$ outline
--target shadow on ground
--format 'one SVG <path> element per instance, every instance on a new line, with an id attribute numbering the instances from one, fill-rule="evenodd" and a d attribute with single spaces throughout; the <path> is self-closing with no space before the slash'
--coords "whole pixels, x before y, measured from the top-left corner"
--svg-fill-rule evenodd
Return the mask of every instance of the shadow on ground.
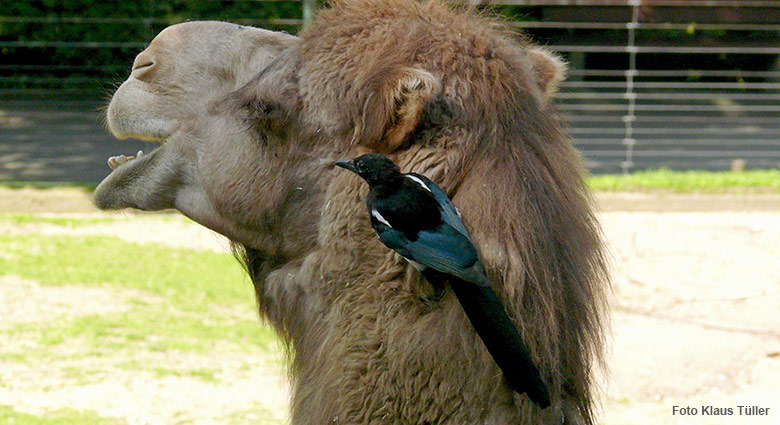
<path id="1" fill-rule="evenodd" d="M 111 171 L 105 162 L 109 156 L 121 154 L 133 154 L 140 149 L 149 150 L 148 144 L 137 140 L 116 141 L 104 128 L 102 108 L 107 104 L 98 96 L 68 98 L 61 95 L 32 95 L 4 100 L 0 107 L 0 180 L 44 181 L 49 182 L 77 182 L 95 185 Z"/>

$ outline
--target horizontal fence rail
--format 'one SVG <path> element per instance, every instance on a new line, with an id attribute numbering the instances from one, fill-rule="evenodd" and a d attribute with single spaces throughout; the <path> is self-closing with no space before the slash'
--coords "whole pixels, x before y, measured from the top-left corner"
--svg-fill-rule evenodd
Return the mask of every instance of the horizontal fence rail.
<path id="1" fill-rule="evenodd" d="M 561 83 L 554 100 L 591 172 L 610 173 L 662 167 L 712 169 L 727 169 L 740 159 L 750 167 L 780 167 L 780 1 L 678 0 L 498 0 L 487 3 L 477 0 L 469 3 L 481 8 L 490 7 L 509 18 L 507 24 L 567 59 L 570 66 L 567 80 Z M 104 96 L 125 78 L 134 57 L 163 27 L 187 20 L 216 19 L 295 33 L 304 24 L 311 1 L 263 0 L 237 0 L 221 2 L 191 2 L 188 9 L 177 10 L 178 3 L 148 0 L 139 2 L 133 12 L 121 13 L 38 9 L 14 15 L 12 6 L 0 8 L 0 96 L 18 101 L 38 96 L 42 105 L 51 109 L 59 98 L 73 99 L 82 96 Z"/>
<path id="2" fill-rule="evenodd" d="M 528 7 L 529 14 L 510 24 L 532 34 L 536 40 L 568 59 L 571 69 L 567 80 L 562 83 L 556 97 L 558 108 L 569 124 L 574 143 L 582 151 L 589 168 L 596 173 L 663 167 L 677 168 L 726 169 L 738 163 L 765 168 L 780 167 L 780 1 L 736 1 L 656 0 L 612 1 L 608 0 L 530 1 L 502 0 L 494 3 Z"/>

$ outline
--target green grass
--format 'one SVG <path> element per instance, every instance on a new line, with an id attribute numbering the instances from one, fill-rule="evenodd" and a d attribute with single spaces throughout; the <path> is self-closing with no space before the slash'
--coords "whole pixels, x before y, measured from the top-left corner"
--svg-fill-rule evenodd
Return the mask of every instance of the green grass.
<path id="1" fill-rule="evenodd" d="M 43 286 L 94 287 L 117 291 L 118 302 L 125 303 L 119 312 L 80 315 L 44 322 L 25 322 L 0 331 L 0 339 L 24 339 L 37 341 L 35 346 L 0 350 L 0 359 L 17 363 L 95 358 L 110 358 L 115 355 L 120 363 L 138 349 L 154 352 L 189 352 L 207 355 L 217 345 L 262 355 L 270 353 L 276 340 L 272 331 L 261 323 L 257 316 L 253 288 L 239 264 L 231 254 L 165 247 L 127 242 L 114 237 L 88 235 L 54 236 L 31 233 L 19 235 L 0 235 L 0 275 L 12 275 L 37 282 Z M 83 226 L 100 223 L 102 219 L 82 219 L 38 217 L 33 215 L 2 215 L 0 220 L 12 223 L 50 223 L 69 226 Z M 214 381 L 218 372 L 206 369 L 182 370 L 139 364 L 136 369 L 149 371 L 161 376 L 166 374 Z M 92 375 L 102 375 L 93 370 L 71 370 L 64 374 L 70 384 L 87 382 Z M 60 349 L 74 344 L 79 347 L 77 352 Z M 135 290 L 127 296 L 121 296 L 128 289 Z"/>
<path id="2" fill-rule="evenodd" d="M 206 304 L 245 304 L 253 301 L 251 285 L 236 260 L 229 254 L 162 247 L 146 244 L 129 243 L 114 237 L 89 235 L 77 236 L 54 236 L 34 234 L 18 235 L 0 235 L 0 270 L 7 275 L 15 275 L 40 282 L 45 285 L 113 285 L 118 287 L 139 289 L 168 298 L 184 310 L 195 311 Z"/>
<path id="3" fill-rule="evenodd" d="M 207 368 L 182 368 L 151 366 L 140 362 L 134 359 L 116 363 L 115 367 L 123 370 L 136 371 L 144 370 L 150 372 L 159 377 L 167 377 L 171 376 L 178 377 L 193 377 L 205 382 L 213 383 L 218 381 L 217 376 L 218 371 Z"/>
<path id="4" fill-rule="evenodd" d="M 41 393 L 101 383 L 115 376 L 118 371 L 148 380 L 170 379 L 229 386 L 232 377 L 248 373 L 259 365 L 277 372 L 281 365 L 276 335 L 258 319 L 253 286 L 232 254 L 128 242 L 115 237 L 91 235 L 48 235 L 37 232 L 36 224 L 81 227 L 128 220 L 175 221 L 188 220 L 173 214 L 125 217 L 80 218 L 29 214 L 0 214 L 0 226 L 30 225 L 26 233 L 0 234 L 0 276 L 15 276 L 38 283 L 40 292 L 55 287 L 60 291 L 76 291 L 94 288 L 116 300 L 116 307 L 99 314 L 78 311 L 79 305 L 55 310 L 45 321 L 32 319 L 0 328 L 0 340 L 14 343 L 0 345 L 0 363 L 24 365 L 47 364 L 49 380 L 35 388 Z M 0 424 L 112 424 L 125 422 L 97 416 L 94 412 L 66 409 L 31 415 L 0 404 Z M 274 413 L 257 405 L 246 411 L 261 419 L 258 423 L 283 423 L 284 413 Z M 21 376 L 0 376 L 0 388 L 13 391 Z M 225 424 L 248 424 L 244 414 L 226 413 Z M 223 366 L 213 358 L 225 354 L 230 360 Z M 234 363 L 245 356 L 252 361 Z M 199 355 L 209 363 L 198 364 Z M 186 414 L 197 418 L 197 410 Z M 83 304 L 95 303 L 85 297 Z M 180 363 L 179 356 L 188 360 Z"/>
<path id="5" fill-rule="evenodd" d="M 289 422 L 284 419 L 284 415 L 280 415 L 280 411 L 272 411 L 263 406 L 258 404 L 254 404 L 249 406 L 245 409 L 239 411 L 233 412 L 218 419 L 219 423 L 227 423 L 253 425 L 280 425 Z"/>
<path id="6" fill-rule="evenodd" d="M 119 218 L 109 217 L 91 217 L 87 218 L 79 217 L 78 218 L 62 216 L 42 216 L 29 214 L 9 213 L 0 213 L 0 221 L 5 221 L 14 224 L 49 224 L 71 228 L 83 227 L 97 224 L 117 222 Z"/>
<path id="7" fill-rule="evenodd" d="M 98 425 L 110 425 L 124 423 L 121 421 L 114 419 L 102 417 L 94 413 L 87 410 L 65 409 L 59 409 L 43 415 L 36 415 L 18 412 L 10 406 L 4 405 L 0 405 L 0 423 L 7 425 L 77 425 L 81 424 Z"/>
<path id="8" fill-rule="evenodd" d="M 187 369 L 183 370 L 179 369 L 159 367 L 155 367 L 151 369 L 154 374 L 159 377 L 165 377 L 169 376 L 182 377 L 187 376 L 196 378 L 205 382 L 216 382 L 217 380 L 215 375 L 215 371 L 207 368 Z"/>
<path id="9" fill-rule="evenodd" d="M 34 333 L 39 335 L 38 342 L 41 347 L 52 347 L 76 339 L 83 348 L 78 355 L 69 354 L 73 357 L 102 356 L 114 351 L 120 351 L 138 344 L 148 350 L 162 352 L 174 350 L 184 352 L 208 353 L 217 343 L 224 342 L 240 347 L 270 350 L 274 340 L 274 335 L 247 311 L 245 319 L 225 318 L 205 309 L 199 314 L 182 312 L 171 306 L 159 305 L 144 309 L 133 309 L 122 313 L 80 316 L 71 320 L 64 320 L 42 326 L 38 324 L 26 324 L 18 325 L 4 332 L 10 337 Z M 48 352 L 41 352 L 41 358 L 47 356 Z M 29 352 L 29 356 L 34 356 L 35 352 Z"/>
<path id="10" fill-rule="evenodd" d="M 608 175 L 592 176 L 588 178 L 588 184 L 595 191 L 644 191 L 657 189 L 683 193 L 699 192 L 706 193 L 742 193 L 769 192 L 776 193 L 780 192 L 780 170 L 748 170 L 740 172 L 686 171 L 674 171 L 667 169 L 657 169 L 659 170 L 639 171 L 626 175 Z"/>
<path id="11" fill-rule="evenodd" d="M 7 180 L 0 180 L 0 187 L 11 189 L 39 189 L 43 190 L 50 189 L 72 188 L 82 190 L 85 192 L 89 193 L 93 192 L 97 185 L 96 183 L 83 181 L 61 182 L 33 181 Z"/>
<path id="12" fill-rule="evenodd" d="M 102 349 L 119 349 L 135 341 L 142 341 L 153 351 L 177 350 L 207 352 L 215 342 L 224 341 L 241 346 L 253 346 L 268 350 L 274 339 L 272 333 L 260 324 L 254 312 L 254 293 L 251 285 L 237 262 L 230 254 L 167 248 L 126 242 L 114 237 L 96 236 L 52 236 L 29 234 L 25 235 L 0 235 L 0 268 L 3 274 L 14 275 L 50 286 L 79 285 L 136 289 L 148 293 L 148 297 L 132 297 L 130 303 L 134 307 L 121 313 L 79 316 L 75 319 L 53 322 L 42 328 L 37 324 L 21 324 L 8 331 L 11 335 L 35 332 L 40 334 L 39 343 L 43 346 L 53 346 L 78 337 L 92 350 L 84 350 L 81 355 L 96 355 Z M 214 312 L 218 306 L 228 307 Z"/>

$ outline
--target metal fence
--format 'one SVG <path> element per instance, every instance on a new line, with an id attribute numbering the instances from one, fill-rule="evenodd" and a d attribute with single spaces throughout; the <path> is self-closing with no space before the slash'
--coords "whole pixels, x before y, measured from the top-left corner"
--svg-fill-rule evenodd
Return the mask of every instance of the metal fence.
<path id="1" fill-rule="evenodd" d="M 541 20 L 532 22 L 517 22 L 517 26 L 534 32 L 538 40 L 546 40 L 550 48 L 567 56 L 573 66 L 568 80 L 563 83 L 558 98 L 559 109 L 568 117 L 575 143 L 582 151 L 593 172 L 610 172 L 662 167 L 676 168 L 725 169 L 741 163 L 751 167 L 774 168 L 780 163 L 780 1 L 749 1 L 637 0 L 515 1 L 510 3 L 541 7 Z"/>
<path id="2" fill-rule="evenodd" d="M 497 0 L 491 5 L 511 19 L 511 24 L 566 58 L 572 67 L 557 95 L 557 105 L 568 121 L 575 145 L 582 151 L 588 166 L 594 174 L 660 167 L 710 169 L 728 169 L 739 159 L 749 167 L 776 168 L 780 160 L 780 1 L 668 0 Z M 236 5 L 233 16 L 217 12 L 186 15 L 159 8 L 167 2 L 148 2 L 148 17 L 123 17 L 107 11 L 107 16 L 82 17 L 64 13 L 2 15 L 0 11 L 0 98 L 21 103 L 38 94 L 49 100 L 94 95 L 95 88 L 108 93 L 112 84 L 124 79 L 135 54 L 164 26 L 187 19 L 222 19 L 295 33 L 308 15 L 305 6 L 313 2 L 273 2 L 290 4 L 286 16 L 265 18 L 261 12 L 266 2 L 255 0 L 237 0 L 219 3 L 225 11 Z M 72 38 L 35 38 L 33 28 L 56 25 L 64 29 L 85 28 Z M 116 60 L 112 63 L 85 60 L 102 56 Z M 122 24 L 122 32 L 106 30 Z M 49 63 L 39 59 L 57 57 Z M 251 9 L 239 9 L 249 3 Z"/>

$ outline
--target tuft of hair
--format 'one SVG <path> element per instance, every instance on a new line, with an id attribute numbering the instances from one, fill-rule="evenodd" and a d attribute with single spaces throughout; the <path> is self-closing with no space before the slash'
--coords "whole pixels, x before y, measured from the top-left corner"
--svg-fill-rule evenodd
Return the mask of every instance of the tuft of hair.
<path id="1" fill-rule="evenodd" d="M 559 83 L 565 79 L 567 67 L 566 62 L 558 55 L 540 47 L 529 49 L 528 54 L 532 63 L 532 67 L 535 73 L 537 83 L 546 97 L 551 97 L 557 89 Z"/>

